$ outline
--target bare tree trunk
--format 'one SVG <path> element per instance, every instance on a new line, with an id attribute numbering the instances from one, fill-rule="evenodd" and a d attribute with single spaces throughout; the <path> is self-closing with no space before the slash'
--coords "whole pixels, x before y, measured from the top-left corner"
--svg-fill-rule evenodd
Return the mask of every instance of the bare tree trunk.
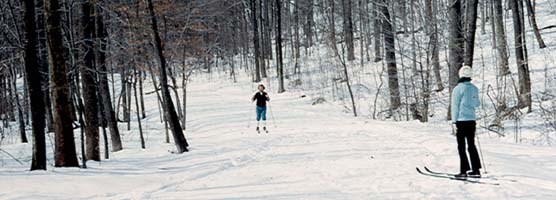
<path id="1" fill-rule="evenodd" d="M 183 51 L 183 56 L 182 67 L 183 65 L 182 74 L 182 85 L 183 111 L 181 121 L 182 119 L 182 129 L 185 130 L 186 130 L 186 125 L 187 107 L 187 85 L 188 77 L 186 74 L 186 69 L 187 63 L 186 58 L 187 48 L 188 47 L 184 46 Z"/>
<path id="2" fill-rule="evenodd" d="M 300 8 L 299 10 L 301 0 L 295 0 L 294 11 L 294 37 L 292 41 L 292 46 L 294 47 L 295 59 L 294 73 L 296 74 L 300 74 L 301 70 L 298 61 L 300 57 L 300 39 L 299 26 L 300 21 L 299 17 L 300 13 Z"/>
<path id="3" fill-rule="evenodd" d="M 187 124 L 187 77 L 185 74 L 185 72 L 183 72 L 182 75 L 182 82 L 183 108 L 183 112 L 182 125 L 183 130 L 186 130 Z"/>
<path id="4" fill-rule="evenodd" d="M 464 63 L 472 68 L 473 64 L 474 46 L 475 42 L 475 38 L 476 26 L 478 11 L 478 0 L 466 0 L 466 33 L 465 38 L 466 38 L 465 42 Z"/>
<path id="5" fill-rule="evenodd" d="M 364 33 L 365 29 L 364 30 L 365 24 L 364 16 L 365 12 L 364 0 L 358 0 L 359 14 L 359 32 L 360 56 L 360 67 L 363 69 L 365 62 L 364 56 L 365 50 L 365 38 L 366 38 Z"/>
<path id="6" fill-rule="evenodd" d="M 277 73 L 279 82 L 279 86 L 278 93 L 282 93 L 285 92 L 284 81 L 283 68 L 282 47 L 282 33 L 281 22 L 282 24 L 281 17 L 281 8 L 282 4 L 281 4 L 280 0 L 275 0 L 276 11 L 275 15 L 276 21 L 276 28 L 275 32 L 276 38 L 276 50 Z"/>
<path id="7" fill-rule="evenodd" d="M 76 155 L 75 146 L 72 123 L 71 104 L 70 97 L 68 93 L 68 81 L 66 75 L 65 51 L 63 48 L 63 42 L 61 20 L 61 15 L 63 11 L 58 0 L 45 0 L 45 8 L 47 28 L 47 32 L 49 52 L 50 68 L 52 92 L 52 98 L 54 110 L 54 127 L 56 136 L 55 139 L 55 167 L 78 167 L 78 163 Z"/>
<path id="8" fill-rule="evenodd" d="M 525 0 L 526 5 L 527 9 L 528 16 L 536 38 L 539 45 L 539 49 L 540 47 L 541 49 L 546 47 L 546 45 L 543 40 L 538 27 L 535 14 L 535 10 L 531 2 L 531 0 Z"/>
<path id="9" fill-rule="evenodd" d="M 49 79 L 48 52 L 47 48 L 45 24 L 44 7 L 44 0 L 36 0 L 36 8 L 38 8 L 36 11 L 37 14 L 36 23 L 38 30 L 38 41 L 39 54 L 38 58 L 39 60 L 38 64 L 41 75 L 41 86 L 43 91 L 44 99 L 45 110 L 46 120 L 46 127 L 48 132 L 53 132 L 53 124 L 52 109 L 50 95 Z"/>
<path id="10" fill-rule="evenodd" d="M 104 149 L 104 159 L 109 159 L 109 152 L 110 152 L 108 139 L 107 130 L 106 132 L 107 124 L 107 120 L 105 119 L 103 109 L 104 111 L 104 104 L 103 106 L 102 101 L 101 99 L 98 103 L 99 112 L 97 114 L 99 120 L 99 124 L 102 130 L 103 143 Z M 100 94 L 96 95 L 99 96 L 100 96 Z"/>
<path id="11" fill-rule="evenodd" d="M 97 34 L 99 38 L 99 44 L 100 48 L 97 49 L 99 62 L 97 68 L 99 72 L 98 75 L 99 79 L 99 94 L 103 106 L 102 113 L 110 132 L 110 137 L 111 141 L 112 151 L 116 152 L 122 150 L 123 148 L 119 131 L 117 121 L 111 100 L 110 92 L 107 75 L 108 73 L 106 65 L 106 55 L 105 55 L 107 44 L 107 33 L 105 29 L 103 20 L 101 15 L 98 15 L 96 21 L 97 19 Z"/>
<path id="12" fill-rule="evenodd" d="M 166 111 L 166 107 L 162 105 L 163 101 L 159 92 L 159 89 L 158 84 L 155 77 L 154 72 L 151 65 L 149 63 L 148 67 L 150 72 L 151 78 L 155 92 L 157 96 L 157 104 L 161 118 L 161 123 L 164 122 L 166 127 L 167 127 Z M 167 143 L 169 143 L 169 138 L 168 129 L 166 128 L 165 131 L 166 144 Z M 161 111 L 160 107 L 162 107 L 162 111 Z"/>
<path id="13" fill-rule="evenodd" d="M 176 104 L 177 112 L 180 119 L 183 118 L 182 113 L 183 113 L 182 111 L 180 99 L 178 92 L 177 83 L 174 73 L 172 69 L 168 69 L 169 74 L 173 85 L 172 90 L 174 93 Z"/>
<path id="14" fill-rule="evenodd" d="M 94 34 L 94 19 L 95 13 L 93 0 L 85 1 L 82 6 L 83 16 L 82 21 L 84 33 L 82 47 L 85 51 L 84 60 L 84 65 L 80 67 L 82 91 L 84 103 L 85 128 L 86 136 L 86 160 L 91 160 L 100 161 L 99 133 L 98 112 L 98 103 L 96 79 L 96 73 L 93 36 Z"/>
<path id="15" fill-rule="evenodd" d="M 382 14 L 384 18 L 382 29 L 383 29 L 383 35 L 385 47 L 387 68 L 389 89 L 390 93 L 390 108 L 392 112 L 396 111 L 401 105 L 399 86 L 396 62 L 395 43 L 395 32 L 392 25 L 392 18 L 390 17 L 390 13 L 388 9 L 389 5 L 389 1 L 385 0 L 382 0 L 381 8 Z"/>
<path id="16" fill-rule="evenodd" d="M 449 55 L 448 61 L 449 67 L 449 88 L 450 98 L 453 89 L 457 84 L 459 77 L 458 72 L 463 63 L 464 47 L 464 38 L 462 32 L 462 24 L 461 17 L 462 19 L 461 4 L 461 0 L 453 0 L 449 5 L 448 9 L 449 23 L 449 41 L 448 39 Z M 447 115 L 449 120 L 451 119 L 450 106 L 449 104 Z"/>
<path id="17" fill-rule="evenodd" d="M 524 23 L 522 19 L 523 19 L 522 0 L 511 0 L 511 4 L 513 20 L 514 28 L 514 38 L 515 48 L 516 62 L 518 71 L 519 81 L 519 103 L 518 107 L 523 108 L 531 105 L 531 84 L 529 72 L 528 61 L 525 56 L 526 56 L 525 52 L 527 47 L 524 41 L 525 34 L 523 30 Z"/>
<path id="18" fill-rule="evenodd" d="M 343 70 L 345 78 L 346 84 L 350 97 L 352 105 L 352 108 L 354 116 L 357 117 L 357 113 L 356 106 L 353 93 L 352 90 L 348 73 L 347 65 L 344 61 L 340 55 L 341 54 L 337 54 L 337 55 L 343 66 Z"/>
<path id="19" fill-rule="evenodd" d="M 268 58 L 267 51 L 267 46 L 266 42 L 268 41 L 266 37 L 266 28 L 264 16 L 263 14 L 265 9 L 264 6 L 264 2 L 262 2 L 266 0 L 258 0 L 257 3 L 258 3 L 257 7 L 259 7 L 258 17 L 258 21 L 257 21 L 260 28 L 260 30 L 258 30 L 259 42 L 259 48 L 260 56 L 259 54 L 260 69 L 261 77 L 263 78 L 267 78 L 267 69 L 268 67 L 266 61 L 267 56 Z"/>
<path id="20" fill-rule="evenodd" d="M 399 8 L 400 16 L 399 16 L 402 20 L 402 26 L 404 37 L 408 37 L 409 35 L 408 26 L 409 28 L 407 17 L 407 13 L 406 0 L 399 0 L 397 1 L 400 7 Z"/>
<path id="21" fill-rule="evenodd" d="M 28 141 L 25 130 L 25 126 L 23 106 L 21 104 L 18 91 L 17 90 L 16 79 L 17 81 L 17 71 L 14 65 L 12 68 L 13 69 L 9 69 L 10 73 L 10 79 L 9 81 L 11 85 L 10 89 L 14 91 L 13 92 L 15 98 L 14 100 L 16 105 L 16 109 L 18 114 L 18 123 L 19 127 L 20 137 L 22 143 L 28 143 Z"/>
<path id="22" fill-rule="evenodd" d="M 141 114 L 141 118 L 144 119 L 146 118 L 146 114 L 144 100 L 143 82 L 144 72 L 142 71 L 140 71 L 139 77 L 138 82 L 139 80 L 139 97 Z M 185 110 L 185 107 L 184 108 Z"/>
<path id="23" fill-rule="evenodd" d="M 370 48 L 368 48 L 372 45 L 371 38 L 372 37 L 371 30 L 371 26 L 373 14 L 372 13 L 373 11 L 369 9 L 369 4 L 371 4 L 372 0 L 363 0 L 364 3 L 362 11 L 364 16 L 363 21 L 364 25 L 365 26 L 361 29 L 364 30 L 364 34 L 362 36 L 365 40 L 365 54 L 367 58 L 366 60 L 367 62 L 371 61 L 370 50 Z"/>
<path id="24" fill-rule="evenodd" d="M 261 66 L 260 59 L 259 36 L 257 16 L 257 11 L 256 13 L 257 7 L 257 0 L 251 0 L 251 12 L 252 16 L 253 34 L 254 51 L 255 67 L 255 76 L 253 81 L 256 82 L 260 82 L 261 80 Z"/>
<path id="25" fill-rule="evenodd" d="M 126 106 L 127 110 L 126 108 L 127 117 L 125 120 L 127 123 L 127 130 L 130 131 L 131 129 L 131 110 L 132 92 L 132 82 L 133 76 L 132 72 L 128 72 L 130 73 L 130 76 L 129 74 L 125 83 L 126 91 L 125 95 L 127 99 Z"/>
<path id="26" fill-rule="evenodd" d="M 493 24 L 493 29 L 494 45 L 497 51 L 498 60 L 499 60 L 497 77 L 498 85 L 497 89 L 498 93 L 496 97 L 496 118 L 493 122 L 497 125 L 500 125 L 501 121 L 506 116 L 502 113 L 505 113 L 507 109 L 506 99 L 507 87 L 507 80 L 511 73 L 510 71 L 508 62 L 509 58 L 508 59 L 507 41 L 503 18 L 504 11 L 503 9 L 502 0 L 493 0 L 492 6 Z"/>
<path id="27" fill-rule="evenodd" d="M 272 53 L 272 40 L 271 36 L 272 28 L 271 26 L 272 20 L 271 16 L 272 12 L 271 13 L 272 7 L 272 0 L 263 0 L 264 4 L 264 16 L 263 14 L 264 20 L 263 19 L 264 25 L 265 32 L 264 30 L 265 37 L 265 58 L 272 60 L 273 58 Z"/>
<path id="28" fill-rule="evenodd" d="M 23 92 L 23 100 L 22 113 L 25 119 L 25 124 L 30 124 L 30 110 L 29 97 L 28 90 L 25 88 L 28 88 L 27 81 L 27 76 L 25 75 L 24 68 L 22 70 L 18 68 L 15 69 L 19 69 L 20 72 L 18 73 L 22 74 L 24 85 L 25 90 Z M 16 88 L 15 86 L 14 88 Z"/>
<path id="29" fill-rule="evenodd" d="M 427 35 L 429 35 L 429 51 L 431 55 L 430 59 L 432 64 L 437 87 L 436 90 L 438 92 L 442 91 L 444 88 L 442 81 L 439 58 L 438 32 L 438 29 L 436 13 L 436 7 L 433 2 L 433 0 L 425 0 L 425 9 L 426 21 L 426 25 Z"/>
<path id="30" fill-rule="evenodd" d="M 162 42 L 159 33 L 156 17 L 154 11 L 152 0 L 147 0 L 149 12 L 150 14 L 155 43 L 156 48 L 160 63 L 160 79 L 161 85 L 162 95 L 166 109 L 166 118 L 172 130 L 175 144 L 177 148 L 178 153 L 182 153 L 188 151 L 187 147 L 189 146 L 184 135 L 180 125 L 178 116 L 174 107 L 168 87 L 167 79 L 166 66 L 166 60 L 163 51 Z"/>
<path id="31" fill-rule="evenodd" d="M 313 42 L 315 35 L 313 30 L 315 22 L 314 21 L 314 11 L 315 7 L 314 0 L 305 1 L 307 2 L 307 3 L 306 26 L 306 48 L 313 46 Z"/>
<path id="32" fill-rule="evenodd" d="M 125 68 L 123 67 L 121 67 L 120 75 L 121 85 L 121 91 L 120 98 L 122 102 L 121 103 L 123 115 L 123 120 L 121 120 L 125 122 L 129 121 L 129 117 L 128 106 L 127 90 L 127 82 L 128 76 Z M 121 106 L 118 106 L 118 113 L 119 111 L 119 107 Z"/>
<path id="33" fill-rule="evenodd" d="M 76 105 L 75 110 L 76 111 L 78 115 L 76 116 L 79 123 L 80 135 L 81 159 L 82 157 L 82 168 L 87 168 L 86 157 L 86 150 L 85 143 L 86 145 L 85 136 L 85 123 L 83 115 L 84 106 L 81 98 L 81 94 L 78 88 L 78 82 L 77 80 L 74 82 L 69 84 L 75 85 L 71 87 L 74 89 L 70 92 L 72 93 L 71 97 L 73 101 Z M 76 79 L 80 79 L 77 77 L 79 76 L 78 73 L 74 74 Z"/>
<path id="34" fill-rule="evenodd" d="M 137 75 L 141 73 L 140 71 L 138 74 L 137 69 L 135 69 L 135 80 L 133 83 L 133 87 L 135 100 L 136 116 L 137 119 L 139 132 L 141 144 L 141 148 L 143 149 L 147 148 L 145 146 L 145 142 L 143 134 L 142 124 L 141 123 L 141 119 L 142 119 L 140 115 L 139 104 L 138 100 L 137 83 L 138 79 L 141 79 L 140 74 L 139 76 Z"/>
<path id="35" fill-rule="evenodd" d="M 335 26 L 336 28 L 335 21 L 335 1 L 333 0 L 329 0 L 330 14 L 329 18 L 330 17 L 329 21 L 330 27 L 329 39 L 330 45 L 335 54 L 337 54 L 338 53 L 336 37 L 336 33 Z"/>
<path id="36" fill-rule="evenodd" d="M 382 23 L 380 15 L 381 11 L 380 8 L 380 4 L 382 4 L 382 0 L 375 0 L 373 8 L 373 15 L 374 21 L 373 19 L 374 39 L 374 47 L 375 55 L 374 62 L 378 62 L 382 60 L 381 46 L 382 30 Z"/>
<path id="37" fill-rule="evenodd" d="M 102 135 L 104 150 L 104 157 L 105 159 L 109 159 L 109 151 L 110 153 L 108 138 L 106 129 L 107 127 L 107 120 L 105 119 L 103 109 L 104 111 L 104 106 L 102 102 L 102 100 L 99 100 L 97 104 L 99 109 L 99 111 L 97 114 L 99 120 L 99 124 L 102 130 Z M 100 97 L 100 93 L 96 95 Z M 98 52 L 94 52 L 97 54 L 98 54 Z"/>
<path id="38" fill-rule="evenodd" d="M 355 60 L 354 49 L 354 36 L 353 31 L 352 10 L 352 4 L 351 0 L 342 0 L 343 16 L 343 31 L 344 37 L 343 37 L 347 47 L 347 57 L 348 61 L 350 61 Z"/>
<path id="39" fill-rule="evenodd" d="M 19 107 L 17 105 L 19 101 L 18 100 L 16 101 L 15 99 L 14 92 L 11 75 L 12 73 L 12 69 L 10 68 L 11 69 L 7 69 L 7 79 L 8 79 L 6 83 L 7 87 L 8 95 L 7 95 L 8 100 L 7 107 L 8 116 L 9 121 L 15 122 L 16 121 L 15 116 L 15 111 L 13 111 Z M 17 104 L 15 105 L 14 106 L 14 101 Z"/>
<path id="40" fill-rule="evenodd" d="M 103 125 L 102 130 L 104 145 L 104 157 L 105 159 L 109 159 L 109 153 L 110 149 L 109 151 L 108 137 L 106 129 L 106 126 L 104 126 Z"/>
<path id="41" fill-rule="evenodd" d="M 502 0 L 493 0 L 494 14 L 494 18 L 493 22 L 494 22 L 496 36 L 497 50 L 500 62 L 499 67 L 499 75 L 503 76 L 509 74 L 510 72 L 508 64 L 507 40 L 504 26 L 503 15 L 503 11 Z"/>
<path id="42" fill-rule="evenodd" d="M 481 1 L 479 7 L 480 5 L 481 11 L 481 34 L 486 34 L 486 30 L 485 30 L 487 19 L 489 19 L 487 14 L 488 8 L 486 1 Z"/>
<path id="43" fill-rule="evenodd" d="M 5 74 L 2 69 L 1 71 L 0 69 L 0 116 L 4 115 L 3 116 L 5 117 L 2 117 L 3 121 L 3 123 L 2 127 L 7 128 L 8 124 L 8 120 L 6 116 L 8 111 L 7 108 L 8 107 L 7 103 L 12 101 L 10 100 L 8 100 L 6 94 L 6 81 Z"/>
<path id="44" fill-rule="evenodd" d="M 24 14 L 25 30 L 27 42 L 25 45 L 25 68 L 27 84 L 30 98 L 32 123 L 33 143 L 31 170 L 47 170 L 46 161 L 45 127 L 45 107 L 44 96 L 42 88 L 42 76 L 40 73 L 40 67 L 38 62 L 37 51 L 38 42 L 36 26 L 35 9 L 35 4 L 34 0 L 25 0 L 25 10 Z"/>

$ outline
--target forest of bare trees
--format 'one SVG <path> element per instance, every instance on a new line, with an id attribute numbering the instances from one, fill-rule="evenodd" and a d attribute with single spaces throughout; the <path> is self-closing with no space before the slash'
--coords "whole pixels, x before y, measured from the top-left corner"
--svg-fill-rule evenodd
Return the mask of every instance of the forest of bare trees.
<path id="1" fill-rule="evenodd" d="M 514 116 L 521 109 L 533 110 L 533 93 L 528 58 L 528 48 L 546 48 L 541 30 L 552 28 L 536 21 L 534 0 L 405 0 L 401 1 L 379 0 L 195 0 L 186 1 L 165 0 L 0 0 L 0 115 L 3 128 L 15 123 L 19 128 L 20 142 L 28 142 L 27 135 L 31 136 L 33 151 L 32 170 L 46 170 L 46 133 L 54 133 L 55 167 L 79 167 L 78 159 L 101 161 L 101 147 L 106 153 L 119 151 L 126 147 L 120 136 L 121 130 L 135 123 L 139 124 L 142 147 L 146 149 L 141 128 L 145 115 L 144 94 L 156 94 L 161 123 L 166 126 L 166 142 L 174 142 L 177 153 L 187 152 L 189 145 L 187 139 L 187 84 L 192 74 L 217 74 L 224 71 L 229 80 L 235 82 L 238 75 L 245 74 L 254 82 L 264 82 L 277 88 L 280 94 L 305 83 L 303 77 L 305 73 L 336 73 L 321 71 L 308 71 L 302 60 L 315 55 L 314 48 L 326 48 L 332 53 L 329 59 L 338 64 L 339 71 L 328 81 L 350 94 L 350 112 L 357 116 L 357 90 L 353 90 L 353 69 L 359 63 L 375 63 L 380 68 L 367 70 L 384 71 L 385 83 L 376 88 L 378 96 L 384 96 L 389 105 L 379 105 L 374 101 L 373 119 L 381 112 L 384 119 L 428 121 L 431 111 L 431 98 L 436 94 L 445 94 L 457 84 L 459 68 L 464 64 L 472 66 L 476 63 L 476 34 L 484 34 L 479 30 L 491 27 L 497 65 L 488 67 L 496 71 L 497 82 L 492 92 L 496 118 L 488 126 L 502 126 L 500 122 Z M 530 45 L 525 34 L 532 30 L 538 45 Z M 153 91 L 145 90 L 144 83 L 153 83 Z M 76 146 L 75 138 L 81 138 L 81 147 Z M 378 94 L 382 89 L 389 92 Z M 509 67 L 514 62 L 517 68 Z"/>

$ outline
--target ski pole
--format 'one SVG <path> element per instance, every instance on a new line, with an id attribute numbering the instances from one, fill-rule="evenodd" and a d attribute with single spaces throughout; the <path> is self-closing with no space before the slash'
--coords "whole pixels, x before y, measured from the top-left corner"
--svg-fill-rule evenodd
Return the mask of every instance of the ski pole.
<path id="1" fill-rule="evenodd" d="M 272 122 L 274 126 L 274 128 L 277 128 L 275 121 L 275 119 L 272 109 L 271 105 L 269 103 L 269 109 L 271 113 L 272 118 Z"/>
<path id="2" fill-rule="evenodd" d="M 484 172 L 485 174 L 489 172 L 487 172 L 486 163 L 484 161 L 484 157 L 482 152 L 482 148 L 480 142 L 479 135 L 476 135 L 477 141 L 479 148 L 480 155 L 482 164 L 483 164 Z M 484 109 L 484 105 L 482 102 L 480 108 L 482 110 L 485 116 L 483 120 L 485 127 L 487 127 L 486 124 L 487 124 L 486 119 L 487 113 L 486 115 L 486 110 Z M 484 71 L 483 73 L 483 82 L 484 80 Z M 484 99 L 484 92 L 483 94 L 482 93 Z"/>
<path id="3" fill-rule="evenodd" d="M 482 163 L 483 163 L 484 172 L 485 174 L 489 173 L 487 171 L 486 164 L 484 160 L 484 157 L 482 151 L 480 140 L 478 135 L 476 136 L 478 145 L 481 158 Z"/>
<path id="4" fill-rule="evenodd" d="M 250 124 L 252 112 L 254 108 L 253 107 L 251 104 L 250 108 L 251 106 L 250 112 L 248 114 L 248 124 L 247 128 L 250 128 Z M 251 103 L 252 105 L 252 102 Z"/>

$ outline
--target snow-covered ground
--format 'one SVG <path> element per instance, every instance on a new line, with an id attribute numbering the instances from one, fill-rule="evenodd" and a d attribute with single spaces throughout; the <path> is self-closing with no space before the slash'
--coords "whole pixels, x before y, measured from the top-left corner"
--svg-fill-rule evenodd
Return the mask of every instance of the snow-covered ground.
<path id="1" fill-rule="evenodd" d="M 147 150 L 140 150 L 137 131 L 123 132 L 125 150 L 111 154 L 111 158 L 100 163 L 88 162 L 88 169 L 66 169 L 50 167 L 47 172 L 28 172 L 30 145 L 14 144 L 1 147 L 24 161 L 24 166 L 2 155 L 0 166 L 0 199 L 349 199 L 554 199 L 556 195 L 556 156 L 554 147 L 533 146 L 525 144 L 506 143 L 494 138 L 480 137 L 488 176 L 499 180 L 484 179 L 501 185 L 484 185 L 422 176 L 416 172 L 415 167 L 427 166 L 439 171 L 458 172 L 458 159 L 455 140 L 448 125 L 437 123 L 424 124 L 417 122 L 385 122 L 355 118 L 341 111 L 342 107 L 327 103 L 312 106 L 311 98 L 303 98 L 293 93 L 277 94 L 271 93 L 270 133 L 256 134 L 253 121 L 253 106 L 248 102 L 253 89 L 250 84 L 192 82 L 190 88 L 188 113 L 188 128 L 186 135 L 191 145 L 191 151 L 180 155 L 170 153 L 175 147 L 171 144 L 165 144 L 163 126 L 159 121 L 155 96 L 149 94 L 146 98 L 149 118 L 143 123 L 147 138 Z"/>
<path id="2" fill-rule="evenodd" d="M 178 155 L 172 153 L 175 145 L 165 143 L 165 127 L 160 121 L 155 94 L 146 95 L 147 117 L 143 122 L 147 149 L 141 150 L 135 115 L 132 116 L 131 131 L 126 131 L 126 124 L 119 124 L 125 150 L 110 155 L 110 159 L 99 162 L 88 162 L 88 169 L 53 168 L 53 133 L 47 137 L 48 171 L 29 172 L 32 145 L 19 143 L 17 125 L 13 124 L 4 131 L 6 137 L 0 143 L 0 199 L 275 199 L 551 199 L 556 199 L 556 147 L 550 145 L 556 133 L 547 131 L 539 111 L 539 103 L 543 92 L 555 94 L 556 81 L 556 30 L 546 29 L 541 31 L 548 47 L 540 50 L 531 31 L 527 32 L 533 90 L 533 113 L 525 114 L 517 126 L 512 119 L 504 122 L 506 129 L 501 131 L 505 138 L 479 127 L 477 134 L 481 144 L 486 173 L 484 181 L 500 185 L 479 184 L 429 177 L 418 174 L 414 168 L 427 166 L 436 171 L 456 173 L 459 166 L 455 137 L 451 135 L 451 128 L 445 120 L 448 97 L 448 90 L 432 94 L 430 111 L 431 117 L 427 124 L 414 121 L 396 122 L 383 116 L 388 104 L 387 78 L 382 64 L 366 61 L 360 66 L 359 42 L 356 40 L 356 60 L 347 64 L 360 118 L 353 117 L 344 83 L 334 83 L 343 77 L 339 62 L 322 43 L 308 49 L 310 56 L 303 55 L 299 61 L 301 75 L 291 75 L 294 64 L 289 47 L 284 47 L 287 93 L 277 94 L 272 92 L 276 87 L 275 70 L 269 70 L 272 102 L 268 113 L 270 133 L 257 134 L 255 130 L 254 106 L 248 102 L 256 85 L 242 69 L 237 69 L 238 83 L 234 84 L 226 80 L 228 67 L 217 68 L 211 80 L 205 73 L 196 73 L 189 87 L 186 137 L 191 145 L 190 152 Z M 486 126 L 493 121 L 494 108 L 487 94 L 493 94 L 487 88 L 499 86 L 495 78 L 497 62 L 491 39 L 490 23 L 486 25 L 486 34 L 477 33 L 474 67 L 476 78 L 472 81 L 481 89 L 483 106 L 479 112 L 481 126 Z M 410 50 L 411 37 L 397 36 L 398 69 L 401 75 L 411 76 Z M 538 0 L 537 15 L 540 28 L 556 24 L 553 0 Z M 509 47 L 514 43 L 510 14 L 505 16 Z M 441 57 L 443 84 L 447 83 L 446 51 L 441 49 Z M 513 48 L 509 49 L 511 70 L 515 79 L 517 75 Z M 324 98 L 327 102 L 312 106 L 314 98 Z M 401 77 L 401 86 L 412 84 L 409 78 Z M 386 121 L 370 120 L 373 112 Z M 447 36 L 444 32 L 439 39 L 444 48 Z M 145 92 L 154 91 L 147 80 Z M 428 41 L 422 34 L 417 34 L 417 40 Z M 520 133 L 519 144 L 514 142 L 516 133 Z M 508 98 L 509 105 L 515 105 L 515 98 Z M 23 83 L 21 79 L 18 87 L 23 92 Z M 12 159 L 7 153 L 17 158 L 22 164 Z M 77 143 L 80 130 L 76 130 Z M 551 98 L 544 103 L 555 102 Z M 403 86 L 402 93 L 408 92 Z"/>

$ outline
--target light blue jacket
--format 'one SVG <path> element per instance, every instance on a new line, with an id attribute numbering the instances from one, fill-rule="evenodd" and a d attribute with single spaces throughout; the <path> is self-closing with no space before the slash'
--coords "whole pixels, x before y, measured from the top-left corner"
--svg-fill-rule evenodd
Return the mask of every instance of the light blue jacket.
<path id="1" fill-rule="evenodd" d="M 479 93 L 477 87 L 468 81 L 460 83 L 453 89 L 451 103 L 451 108 L 452 122 L 463 121 L 472 121 L 476 120 L 475 109 L 480 106 Z"/>

